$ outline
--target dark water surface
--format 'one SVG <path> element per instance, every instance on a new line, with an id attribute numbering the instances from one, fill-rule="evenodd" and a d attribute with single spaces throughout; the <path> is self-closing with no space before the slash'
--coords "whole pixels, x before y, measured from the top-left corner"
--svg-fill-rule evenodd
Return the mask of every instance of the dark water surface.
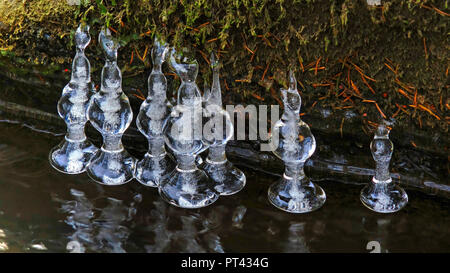
<path id="1" fill-rule="evenodd" d="M 52 169 L 47 160 L 49 150 L 58 143 L 62 137 L 33 131 L 23 126 L 0 123 L 0 252 L 65 252 L 71 249 L 87 252 L 370 252 L 365 248 L 370 241 L 379 241 L 382 252 L 450 252 L 449 200 L 413 191 L 407 191 L 411 202 L 401 211 L 391 215 L 377 214 L 366 209 L 359 200 L 359 193 L 362 187 L 330 181 L 318 182 L 326 191 L 327 201 L 322 209 L 312 213 L 303 215 L 292 215 L 276 209 L 267 202 L 267 187 L 277 178 L 243 169 L 247 176 L 247 185 L 243 191 L 233 196 L 222 197 L 210 207 L 196 210 L 181 209 L 169 205 L 160 199 L 156 189 L 145 187 L 134 181 L 122 186 L 112 187 L 101 186 L 93 182 L 85 175 L 64 175 Z"/>

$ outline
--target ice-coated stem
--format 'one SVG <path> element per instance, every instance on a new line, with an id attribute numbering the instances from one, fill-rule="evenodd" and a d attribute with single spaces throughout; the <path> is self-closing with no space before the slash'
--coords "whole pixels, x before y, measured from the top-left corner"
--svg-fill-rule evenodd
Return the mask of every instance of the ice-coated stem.
<path id="1" fill-rule="evenodd" d="M 304 176 L 305 178 L 304 167 L 304 163 L 296 163 L 288 162 L 290 163 L 285 163 L 285 170 L 284 174 L 288 177 L 293 178 L 295 178 L 295 180 L 301 180 Z"/>
<path id="2" fill-rule="evenodd" d="M 390 160 L 392 156 L 393 152 L 393 144 L 389 138 L 389 131 L 385 125 L 380 125 L 375 133 L 374 139 L 371 143 L 371 149 L 372 155 L 376 163 L 376 167 L 374 181 L 377 182 L 391 182 L 392 180 L 390 176 L 389 167 Z"/>
<path id="3" fill-rule="evenodd" d="M 197 170 L 197 167 L 195 163 L 195 155 L 192 155 L 180 154 L 178 155 L 177 156 L 177 167 L 179 170 L 186 171 L 193 171 Z"/>
<path id="4" fill-rule="evenodd" d="M 215 163 L 223 163 L 228 160 L 227 159 L 225 151 L 226 144 L 221 144 L 223 145 L 216 145 L 210 146 L 208 156 L 208 160 Z"/>
<path id="5" fill-rule="evenodd" d="M 102 148 L 110 152 L 118 152 L 123 150 L 123 146 L 121 141 L 122 135 L 104 134 L 103 137 L 103 144 Z"/>

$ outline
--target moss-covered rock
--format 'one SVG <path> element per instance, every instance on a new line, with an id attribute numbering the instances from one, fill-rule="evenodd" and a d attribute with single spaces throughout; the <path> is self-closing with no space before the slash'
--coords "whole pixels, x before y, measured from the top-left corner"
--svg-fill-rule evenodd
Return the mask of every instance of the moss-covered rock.
<path id="1" fill-rule="evenodd" d="M 70 68 L 73 51 L 73 33 L 82 19 L 91 25 L 94 38 L 103 24 L 109 26 L 123 45 L 119 53 L 124 76 L 146 74 L 151 63 L 149 56 L 153 35 L 162 35 L 174 46 L 189 46 L 194 50 L 201 65 L 200 79 L 210 79 L 207 56 L 210 51 L 218 53 L 224 66 L 222 84 L 224 92 L 231 93 L 230 102 L 237 102 L 279 104 L 278 88 L 285 84 L 287 67 L 295 68 L 307 111 L 324 108 L 333 110 L 352 109 L 358 114 L 376 121 L 380 117 L 413 124 L 419 129 L 435 128 L 444 134 L 448 132 L 450 100 L 448 96 L 450 56 L 448 0 L 405 0 L 383 1 L 383 6 L 368 6 L 366 1 L 344 0 L 319 1 L 311 0 L 242 0 L 201 0 L 197 1 L 179 0 L 69 0 L 65 1 L 55 0 L 0 0 L 0 46 L 2 54 L 17 61 Z M 94 40 L 87 53 L 92 62 L 94 72 L 102 66 L 102 55 Z"/>

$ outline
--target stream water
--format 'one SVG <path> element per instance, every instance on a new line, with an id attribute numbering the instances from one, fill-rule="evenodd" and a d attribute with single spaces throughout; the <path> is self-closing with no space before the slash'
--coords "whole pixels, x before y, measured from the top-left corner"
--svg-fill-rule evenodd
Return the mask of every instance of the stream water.
<path id="1" fill-rule="evenodd" d="M 248 178 L 246 188 L 236 195 L 223 197 L 211 206 L 196 210 L 181 209 L 169 205 L 160 199 L 156 189 L 145 187 L 134 181 L 122 186 L 112 187 L 101 186 L 93 182 L 85 175 L 65 175 L 57 172 L 48 164 L 48 152 L 63 137 L 43 132 L 38 132 L 20 124 L 0 122 L 0 252 L 215 252 L 369 252 L 373 249 L 367 245 L 379 244 L 381 252 L 450 252 L 449 200 L 410 190 L 408 194 L 410 201 L 404 209 L 397 213 L 389 215 L 377 214 L 366 209 L 359 200 L 360 186 L 328 181 L 318 182 L 327 194 L 327 202 L 319 211 L 303 215 L 293 215 L 278 210 L 269 204 L 266 197 L 268 187 L 276 178 L 243 168 Z"/>

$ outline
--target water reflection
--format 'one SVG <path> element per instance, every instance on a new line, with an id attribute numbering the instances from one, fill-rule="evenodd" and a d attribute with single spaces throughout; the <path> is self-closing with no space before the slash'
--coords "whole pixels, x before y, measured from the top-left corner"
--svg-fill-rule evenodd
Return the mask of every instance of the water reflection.
<path id="1" fill-rule="evenodd" d="M 305 239 L 305 227 L 306 223 L 304 222 L 292 222 L 289 226 L 287 240 L 285 241 L 284 252 L 295 253 L 309 253 L 310 251 Z"/>
<path id="2" fill-rule="evenodd" d="M 108 252 L 121 253 L 126 252 L 123 246 L 126 242 L 130 233 L 129 228 L 123 225 L 126 221 L 130 221 L 135 211 L 134 207 L 135 203 L 130 204 L 130 206 L 125 205 L 121 200 L 109 197 L 103 197 L 107 203 L 105 207 L 95 207 L 93 203 L 87 198 L 84 192 L 72 188 L 70 192 L 75 200 L 62 200 L 54 199 L 61 204 L 60 211 L 69 215 L 65 218 L 65 223 L 72 227 L 74 231 L 71 235 L 67 236 L 69 240 L 67 249 L 72 252 L 82 252 L 86 251 L 99 252 Z"/>
<path id="3" fill-rule="evenodd" d="M 248 183 L 243 191 L 236 195 L 219 199 L 214 205 L 199 210 L 189 210 L 173 207 L 161 200 L 157 192 L 133 182 L 120 187 L 106 187 L 91 182 L 87 176 L 80 175 L 72 176 L 60 174 L 49 166 L 47 159 L 49 149 L 58 143 L 60 139 L 49 134 L 34 134 L 26 128 L 6 127 L 0 124 L 0 212 L 0 252 L 197 252 L 369 252 L 368 242 L 379 242 L 381 252 L 412 252 L 416 251 L 431 252 L 447 252 L 450 238 L 448 200 L 410 191 L 411 201 L 404 210 L 393 215 L 381 215 L 371 212 L 362 206 L 358 197 L 362 186 L 348 185 L 330 181 L 318 183 L 329 193 L 327 204 L 321 209 L 311 214 L 299 215 L 288 214 L 273 208 L 267 201 L 267 187 L 277 178 L 264 176 L 246 169 Z"/>
<path id="4" fill-rule="evenodd" d="M 143 246 L 146 252 L 187 252 L 191 253 L 202 252 L 224 252 L 220 236 L 216 232 L 224 225 L 223 216 L 230 214 L 229 209 L 219 205 L 207 211 L 187 211 L 173 207 L 160 200 L 153 201 L 149 212 L 147 207 L 142 207 L 142 213 L 138 214 L 143 196 L 137 192 L 129 202 L 106 196 L 107 192 L 100 192 L 100 195 L 93 198 L 88 198 L 85 192 L 74 189 L 70 189 L 71 200 L 64 200 L 54 196 L 52 200 L 60 204 L 59 212 L 66 215 L 64 222 L 72 228 L 73 232 L 66 236 L 67 241 L 66 249 L 70 252 L 125 252 L 129 249 L 135 250 L 140 248 L 136 245 L 127 245 L 130 235 L 133 231 L 145 242 Z M 237 215 L 247 208 L 240 206 Z M 238 218 L 237 222 L 242 221 L 242 215 Z"/>

